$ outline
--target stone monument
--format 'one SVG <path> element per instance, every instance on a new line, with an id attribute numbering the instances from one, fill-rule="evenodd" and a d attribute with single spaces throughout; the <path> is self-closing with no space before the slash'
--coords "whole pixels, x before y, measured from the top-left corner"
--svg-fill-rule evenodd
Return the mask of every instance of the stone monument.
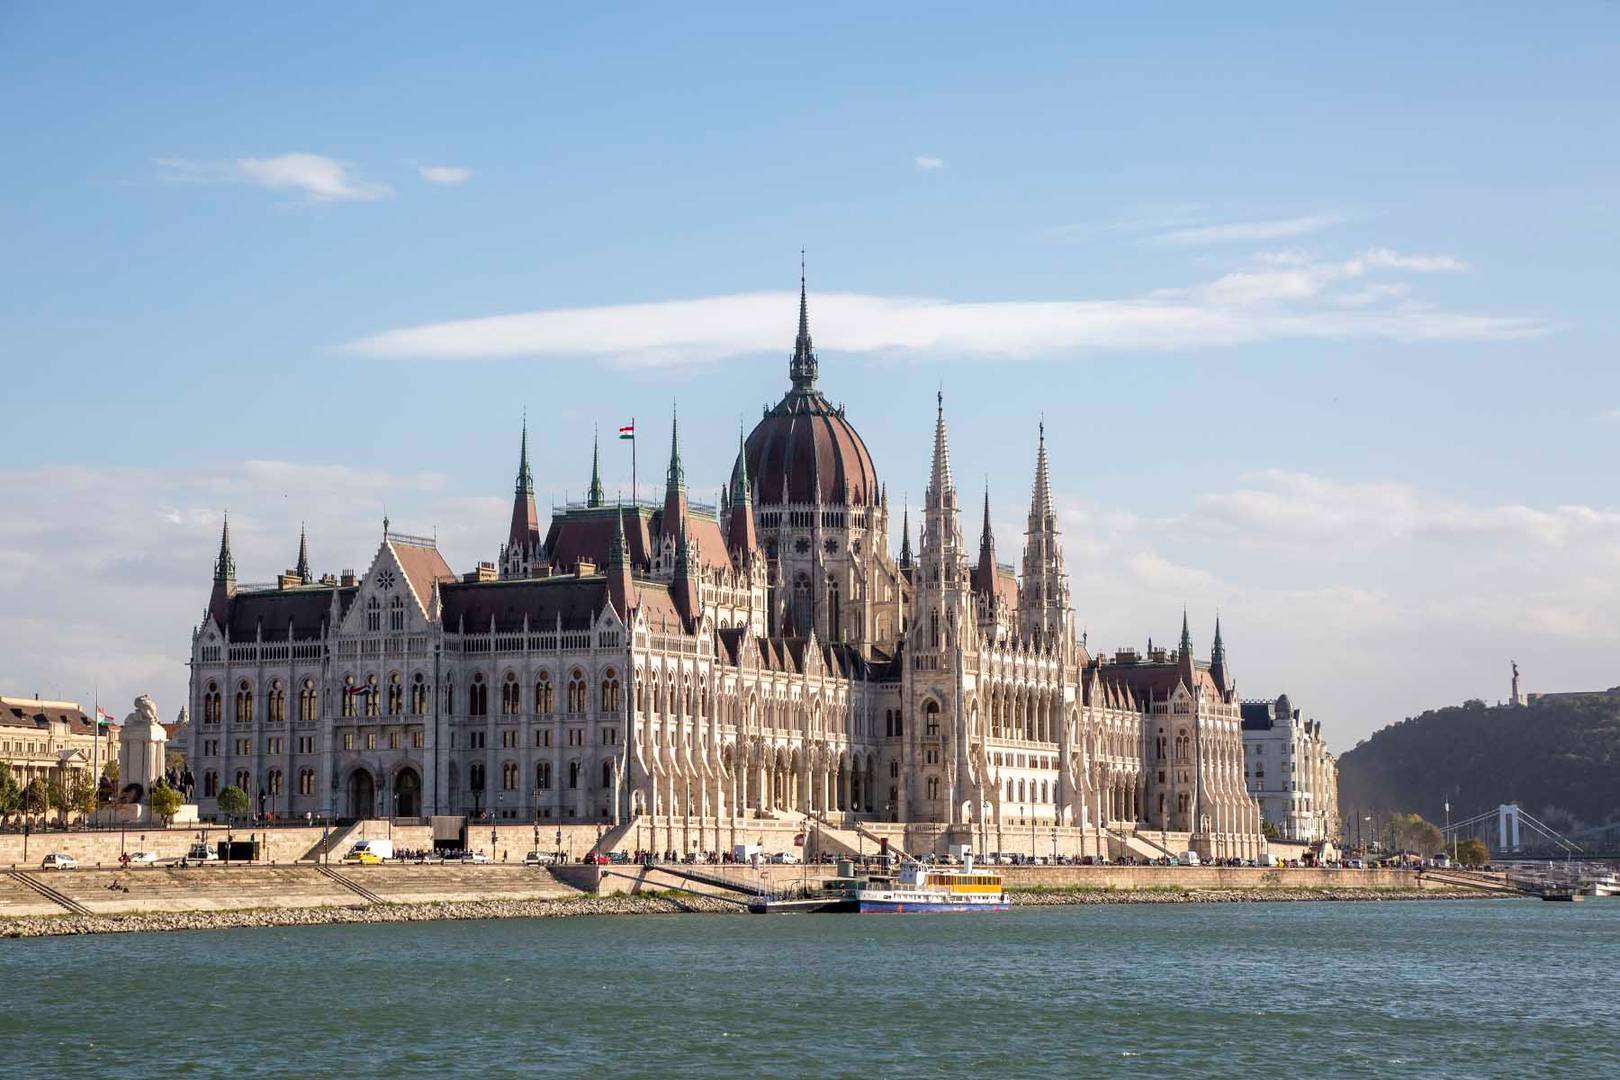
<path id="1" fill-rule="evenodd" d="M 153 819 L 149 801 L 152 788 L 165 778 L 168 735 L 159 718 L 156 704 L 149 695 L 142 694 L 134 703 L 134 710 L 125 720 L 120 734 L 119 759 L 120 816 L 126 820 L 145 822 Z M 174 822 L 196 820 L 195 805 L 186 805 L 172 818 Z"/>

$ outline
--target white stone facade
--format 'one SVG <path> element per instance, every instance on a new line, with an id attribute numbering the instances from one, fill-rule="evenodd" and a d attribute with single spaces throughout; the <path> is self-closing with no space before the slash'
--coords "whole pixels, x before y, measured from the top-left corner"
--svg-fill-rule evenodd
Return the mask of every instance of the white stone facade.
<path id="1" fill-rule="evenodd" d="M 1340 829 L 1337 793 L 1337 766 L 1322 737 L 1320 721 L 1304 719 L 1285 694 L 1276 699 L 1242 703 L 1245 771 L 1250 794 L 1261 807 L 1265 821 L 1276 829 L 1279 839 L 1309 844 L 1324 841 L 1338 842 Z"/>

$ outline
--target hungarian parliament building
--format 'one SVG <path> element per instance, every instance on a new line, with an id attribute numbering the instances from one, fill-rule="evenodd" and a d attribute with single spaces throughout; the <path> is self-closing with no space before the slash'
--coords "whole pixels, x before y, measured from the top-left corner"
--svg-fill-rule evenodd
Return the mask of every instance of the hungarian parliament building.
<path id="1" fill-rule="evenodd" d="M 1197 658 L 1184 614 L 1179 646 L 1092 656 L 1078 636 L 1051 488 L 1044 429 L 1037 439 L 1021 566 L 1000 563 L 987 500 L 976 552 L 966 540 L 941 399 L 916 547 L 904 514 L 898 556 L 890 552 L 891 505 L 866 446 L 843 410 L 822 396 L 803 286 L 788 391 L 741 442 L 718 506 L 689 500 L 677 424 L 673 423 L 662 500 L 619 502 L 606 499 L 595 464 L 586 499 L 559 509 L 541 526 L 524 426 L 509 530 L 496 558 L 457 574 L 430 540 L 388 527 L 363 574 L 314 575 L 302 534 L 295 566 L 270 586 L 239 586 L 226 522 L 205 617 L 193 633 L 188 750 L 201 813 L 216 814 L 223 787 L 241 787 L 254 811 L 279 817 L 428 818 L 596 826 L 607 846 L 634 834 L 645 848 L 702 852 L 813 827 L 836 836 L 874 829 L 921 847 L 961 842 L 981 851 L 1056 850 L 1069 855 L 1255 857 L 1264 849 L 1260 804 L 1249 794 L 1241 704 L 1217 623 L 1208 659 Z"/>

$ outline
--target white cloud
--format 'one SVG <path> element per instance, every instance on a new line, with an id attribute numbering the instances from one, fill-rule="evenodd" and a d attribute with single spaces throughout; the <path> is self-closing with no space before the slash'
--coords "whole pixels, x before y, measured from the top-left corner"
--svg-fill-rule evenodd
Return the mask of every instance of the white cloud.
<path id="1" fill-rule="evenodd" d="M 454 166 L 421 166 L 417 169 L 421 177 L 430 183 L 449 186 L 456 186 L 464 183 L 472 177 L 473 173 L 469 168 Z"/>
<path id="2" fill-rule="evenodd" d="M 1600 420 L 1607 423 L 1620 423 L 1620 408 L 1611 408 L 1600 414 Z"/>
<path id="3" fill-rule="evenodd" d="M 1320 231 L 1341 223 L 1344 219 L 1340 215 L 1320 214 L 1285 219 L 1201 224 L 1176 227 L 1158 233 L 1152 238 L 1155 242 L 1172 246 L 1199 246 L 1239 242 L 1265 242 L 1292 238 Z"/>
<path id="4" fill-rule="evenodd" d="M 1404 341 L 1517 339 L 1549 329 L 1533 318 L 1445 311 L 1407 301 L 1403 291 L 1380 294 L 1343 288 L 1371 276 L 1462 269 L 1462 262 L 1446 255 L 1411 256 L 1378 247 L 1339 262 L 1319 262 L 1298 253 L 1274 253 L 1200 286 L 1157 290 L 1130 299 L 956 302 L 936 299 L 833 293 L 812 298 L 819 342 L 842 353 L 969 357 L 991 360 L 1060 357 L 1101 350 L 1160 350 L 1232 346 L 1263 341 L 1366 338 Z M 675 301 L 538 311 L 386 330 L 343 345 L 350 354 L 377 357 L 593 359 L 642 366 L 694 364 L 767 353 L 780 348 L 784 315 L 798 298 L 788 293 L 745 293 Z"/>
<path id="5" fill-rule="evenodd" d="M 914 158 L 914 163 L 917 169 L 925 171 L 936 170 L 943 168 L 945 163 L 943 159 L 939 157 L 930 155 L 920 155 Z"/>
<path id="6" fill-rule="evenodd" d="M 317 154 L 290 153 L 268 158 L 239 158 L 224 163 L 171 158 L 157 159 L 166 182 L 200 184 L 243 183 L 278 191 L 299 192 L 310 202 L 351 201 L 372 201 L 389 197 L 394 193 L 387 184 L 363 180 L 355 173 L 353 164 Z"/>

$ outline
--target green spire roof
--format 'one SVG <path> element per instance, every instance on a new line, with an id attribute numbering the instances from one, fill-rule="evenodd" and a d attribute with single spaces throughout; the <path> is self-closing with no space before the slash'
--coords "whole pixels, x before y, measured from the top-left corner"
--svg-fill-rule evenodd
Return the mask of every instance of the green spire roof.
<path id="1" fill-rule="evenodd" d="M 672 428 L 671 451 L 667 477 L 667 487 L 672 490 L 680 490 L 685 488 L 684 470 L 680 456 L 678 432 L 678 414 L 672 408 Z"/>
<path id="2" fill-rule="evenodd" d="M 515 494 L 532 496 L 534 492 L 534 486 L 527 451 L 526 414 L 523 423 L 520 450 L 520 463 L 516 479 Z"/>
<path id="3" fill-rule="evenodd" d="M 599 436 L 593 433 L 593 459 L 591 479 L 587 494 L 587 506 L 592 507 L 601 507 L 604 503 L 604 494 L 599 472 Z"/>

